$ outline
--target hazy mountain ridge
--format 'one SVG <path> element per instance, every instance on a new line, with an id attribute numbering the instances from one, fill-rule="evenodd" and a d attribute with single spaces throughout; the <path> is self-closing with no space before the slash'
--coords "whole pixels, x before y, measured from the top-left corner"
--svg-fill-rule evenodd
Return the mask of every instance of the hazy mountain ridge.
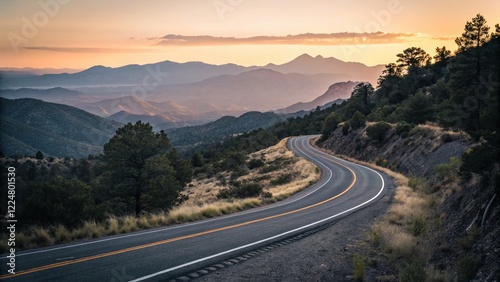
<path id="1" fill-rule="evenodd" d="M 167 99 L 174 101 L 183 105 L 189 105 L 190 109 L 200 113 L 207 112 L 209 102 L 217 107 L 209 111 L 228 109 L 232 111 L 240 111 L 241 113 L 252 110 L 261 111 L 268 111 L 283 107 L 302 100 L 310 100 L 316 98 L 318 93 L 323 92 L 331 83 L 335 78 L 331 75 L 327 74 L 314 75 L 292 74 L 285 74 L 270 70 L 264 69 L 255 70 L 232 76 L 219 76 L 195 83 L 184 85 L 175 85 L 162 87 L 154 94 L 148 95 L 148 99 L 159 101 Z"/>
<path id="2" fill-rule="evenodd" d="M 300 102 L 292 105 L 283 109 L 278 110 L 275 112 L 284 113 L 292 113 L 300 111 L 308 111 L 320 106 L 320 107 L 335 101 L 339 101 L 347 99 L 351 97 L 352 92 L 354 88 L 360 82 L 347 81 L 349 82 L 341 82 L 332 84 L 324 94 L 309 102 Z"/>
<path id="3" fill-rule="evenodd" d="M 92 113 L 105 117 L 124 111 L 134 115 L 154 116 L 158 114 L 176 126 L 211 121 L 226 115 L 239 115 L 249 111 L 270 111 L 284 108 L 300 102 L 305 103 L 314 99 L 333 83 L 344 81 L 375 81 L 383 70 L 379 66 L 369 67 L 359 63 L 344 62 L 334 58 L 312 57 L 305 54 L 289 62 L 281 65 L 269 64 L 263 67 L 246 67 L 233 64 L 213 65 L 197 62 L 178 63 L 169 61 L 143 65 L 131 65 L 115 68 L 97 66 L 72 74 L 49 74 L 11 79 L 4 79 L 1 87 L 39 87 L 58 86 L 52 90 L 34 90 L 25 88 L 16 90 L 3 90 L 3 97 L 12 98 L 31 97 L 76 106 Z M 81 94 L 76 98 L 67 98 L 61 93 L 50 94 L 55 89 L 63 90 L 59 87 L 66 87 L 68 94 L 77 89 Z M 141 97 L 139 99 L 124 101 L 124 96 Z M 122 113 L 120 121 L 129 121 Z M 174 105 L 156 104 L 171 102 Z M 110 105 L 102 105 L 106 100 Z M 297 106 L 297 110 L 304 109 Z M 87 101 L 82 103 L 77 100 Z M 150 105 L 144 105 L 145 101 Z"/>
<path id="4" fill-rule="evenodd" d="M 34 89 L 30 88 L 10 89 L 5 89 L 0 91 L 0 97 L 11 99 L 28 98 L 38 99 L 43 100 L 49 102 L 64 102 L 68 103 L 72 101 L 75 102 L 82 98 L 82 93 L 78 91 L 68 89 L 60 87 L 55 87 L 48 89 Z"/>
<path id="5" fill-rule="evenodd" d="M 254 111 L 252 112 L 248 112 L 238 117 L 228 116 L 223 117 L 215 121 L 206 124 L 167 130 L 168 135 L 173 145 L 182 146 L 188 146 L 200 143 L 208 143 L 216 141 L 230 135 L 248 132 L 249 131 L 260 128 L 266 128 L 286 119 L 287 117 L 270 112 L 263 113 Z"/>
<path id="6" fill-rule="evenodd" d="M 19 87 L 43 87 L 66 86 L 88 86 L 111 85 L 142 85 L 147 79 L 148 83 L 170 84 L 187 83 L 199 81 L 214 76 L 228 74 L 237 74 L 253 68 L 245 67 L 232 64 L 218 65 L 212 65 L 199 62 L 194 62 L 180 63 L 169 61 L 157 62 L 159 63 L 141 65 L 133 64 L 115 68 L 100 66 L 94 66 L 88 69 L 72 74 L 65 73 L 59 74 L 45 74 L 34 77 L 23 77 L 19 78 L 5 79 L 2 87 L 6 88 Z"/>
<path id="7" fill-rule="evenodd" d="M 13 70 L 26 74 L 35 74 L 35 76 L 21 77 L 6 76 L 3 80 L 2 88 L 35 87 L 48 87 L 116 85 L 142 85 L 146 81 L 150 84 L 157 83 L 161 85 L 177 84 L 198 82 L 213 77 L 227 75 L 236 75 L 241 73 L 263 68 L 287 74 L 293 73 L 306 74 L 334 74 L 342 80 L 351 76 L 358 76 L 357 80 L 369 81 L 374 84 L 385 66 L 379 65 L 370 67 L 360 63 L 342 61 L 333 57 L 325 58 L 321 56 L 312 57 L 307 54 L 303 54 L 289 62 L 280 65 L 270 64 L 263 66 L 244 66 L 233 64 L 214 65 L 201 62 L 193 62 L 179 63 L 166 60 L 161 62 L 143 65 L 133 64 L 114 68 L 97 65 L 82 71 L 71 73 L 67 73 L 76 70 L 61 70 L 65 73 L 54 74 L 56 70 L 18 69 Z M 6 74 L 11 69 L 3 69 Z"/>
<path id="8" fill-rule="evenodd" d="M 336 74 L 341 78 L 343 74 L 350 76 L 354 75 L 356 78 L 342 79 L 345 80 L 349 80 L 368 81 L 374 85 L 375 85 L 379 74 L 381 74 L 384 69 L 384 65 L 369 66 L 356 62 L 345 62 L 336 58 L 332 57 L 327 58 L 320 56 L 313 57 L 307 54 L 304 54 L 289 62 L 281 65 L 270 64 L 266 65 L 265 68 L 277 71 L 283 73 L 319 74 L 326 73 Z M 376 77 L 373 76 L 374 72 L 378 74 Z"/>
<path id="9" fill-rule="evenodd" d="M 1 133 L 2 138 L 1 149 L 4 155 L 33 154 L 37 151 L 26 152 L 32 148 L 42 151 L 45 155 L 61 156 L 84 157 L 102 152 L 102 146 L 114 135 L 116 130 L 122 124 L 105 119 L 70 106 L 46 102 L 34 99 L 21 99 L 11 100 L 0 97 L 1 119 L 2 124 Z"/>

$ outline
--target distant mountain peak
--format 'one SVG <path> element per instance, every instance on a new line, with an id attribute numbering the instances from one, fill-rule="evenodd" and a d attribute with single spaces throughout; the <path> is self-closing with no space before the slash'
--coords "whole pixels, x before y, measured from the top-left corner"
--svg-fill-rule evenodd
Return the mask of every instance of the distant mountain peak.
<path id="1" fill-rule="evenodd" d="M 296 58 L 297 59 L 313 59 L 313 57 L 306 53 L 305 53 L 301 55 Z"/>

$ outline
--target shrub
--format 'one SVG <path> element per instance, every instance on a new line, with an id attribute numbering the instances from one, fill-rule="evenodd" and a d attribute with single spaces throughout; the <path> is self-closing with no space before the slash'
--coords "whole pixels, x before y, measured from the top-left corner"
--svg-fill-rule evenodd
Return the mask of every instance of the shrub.
<path id="1" fill-rule="evenodd" d="M 387 123 L 383 122 L 377 122 L 377 123 L 373 125 L 368 127 L 366 130 L 368 137 L 373 140 L 380 142 L 384 140 L 386 135 L 386 133 L 391 127 L 391 125 Z"/>
<path id="2" fill-rule="evenodd" d="M 218 198 L 222 198 L 226 199 L 233 198 L 240 198 L 255 197 L 259 196 L 262 192 L 263 190 L 262 186 L 257 183 L 248 183 L 242 184 L 238 182 L 234 182 L 234 187 L 230 188 L 221 189 L 217 195 Z"/>
<path id="3" fill-rule="evenodd" d="M 386 167 L 387 167 L 388 163 L 388 160 L 382 157 L 379 156 L 375 158 L 375 163 L 377 166 Z"/>
<path id="4" fill-rule="evenodd" d="M 346 123 L 343 124 L 342 128 L 342 132 L 344 136 L 348 134 L 349 133 L 350 125 L 350 124 L 346 122 Z"/>
<path id="5" fill-rule="evenodd" d="M 32 238 L 32 240 L 36 245 L 38 247 L 48 246 L 53 244 L 52 240 L 49 234 L 46 229 L 40 227 L 35 229 Z"/>
<path id="6" fill-rule="evenodd" d="M 427 275 L 425 271 L 423 262 L 416 258 L 414 258 L 404 265 L 400 271 L 400 281 L 403 282 L 418 282 L 425 281 L 427 277 Z"/>
<path id="7" fill-rule="evenodd" d="M 272 198 L 273 196 L 273 194 L 271 192 L 265 191 L 261 193 L 261 197 L 267 199 Z"/>
<path id="8" fill-rule="evenodd" d="M 441 136 L 440 138 L 443 143 L 446 143 L 454 141 L 454 140 L 453 136 L 447 133 L 446 133 L 442 135 Z"/>
<path id="9" fill-rule="evenodd" d="M 365 126 L 366 122 L 366 118 L 365 115 L 358 111 L 354 113 L 354 114 L 349 121 L 351 128 L 356 129 L 360 128 Z"/>
<path id="10" fill-rule="evenodd" d="M 248 168 L 252 170 L 252 169 L 259 168 L 263 166 L 264 166 L 264 162 L 260 159 L 251 159 L 248 163 Z"/>
<path id="11" fill-rule="evenodd" d="M 72 239 L 71 237 L 71 233 L 66 227 L 62 225 L 58 225 L 54 230 L 55 240 L 57 243 L 68 242 Z"/>
<path id="12" fill-rule="evenodd" d="M 361 255 L 359 253 L 355 253 L 352 260 L 353 264 L 353 274 L 355 279 L 359 281 L 363 281 L 365 279 L 366 273 L 366 258 L 365 258 Z"/>
<path id="13" fill-rule="evenodd" d="M 278 170 L 281 168 L 278 164 L 272 164 L 265 166 L 259 170 L 259 173 L 263 174 Z"/>
<path id="14" fill-rule="evenodd" d="M 417 216 L 413 219 L 413 220 L 411 228 L 411 231 L 414 236 L 419 236 L 425 234 L 427 231 L 427 221 L 425 217 L 421 215 Z"/>
<path id="15" fill-rule="evenodd" d="M 233 190 L 233 194 L 235 198 L 239 198 L 256 197 L 260 195 L 262 193 L 263 189 L 260 184 L 254 183 L 245 183 L 247 184 L 243 184 L 239 187 L 234 187 Z"/>
<path id="16" fill-rule="evenodd" d="M 35 155 L 35 158 L 39 160 L 42 160 L 44 157 L 43 153 L 41 151 L 37 151 Z"/>
<path id="17" fill-rule="evenodd" d="M 218 191 L 217 198 L 221 199 L 225 199 L 232 198 L 233 196 L 232 190 L 228 188 L 225 188 Z"/>
<path id="18" fill-rule="evenodd" d="M 467 254 L 457 262 L 457 267 L 458 281 L 471 281 L 475 276 L 481 265 L 481 264 L 480 260 L 476 258 L 469 254 Z"/>
<path id="19" fill-rule="evenodd" d="M 434 169 L 434 175 L 437 179 L 442 180 L 449 180 L 456 179 L 458 176 L 460 170 L 461 162 L 459 158 L 453 157 L 451 157 L 448 163 L 444 163 L 436 165 Z"/>
<path id="20" fill-rule="evenodd" d="M 412 188 L 414 190 L 412 191 L 421 190 L 425 190 L 426 186 L 426 180 L 423 178 L 414 177 L 410 177 L 408 180 L 408 186 Z"/>
<path id="21" fill-rule="evenodd" d="M 459 238 L 458 243 L 460 247 L 467 251 L 471 249 L 476 241 L 480 234 L 480 228 L 475 225 L 473 225 L 469 231 L 468 229 L 468 232 L 466 236 Z"/>
<path id="22" fill-rule="evenodd" d="M 406 122 L 400 122 L 402 123 L 398 123 L 396 127 L 396 134 L 402 137 L 402 138 L 406 138 L 413 127 L 413 125 Z"/>
<path id="23" fill-rule="evenodd" d="M 277 178 L 270 181 L 270 184 L 274 186 L 278 185 L 282 185 L 291 182 L 293 178 L 293 175 L 289 173 L 285 174 L 282 174 L 277 177 Z"/>

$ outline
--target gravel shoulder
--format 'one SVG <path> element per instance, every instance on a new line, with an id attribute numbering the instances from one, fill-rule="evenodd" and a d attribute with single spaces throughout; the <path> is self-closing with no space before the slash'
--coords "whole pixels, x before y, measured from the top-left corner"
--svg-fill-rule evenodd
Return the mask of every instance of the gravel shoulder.
<path id="1" fill-rule="evenodd" d="M 375 220 L 386 212 L 392 201 L 395 189 L 393 182 L 388 176 L 384 175 L 388 188 L 384 196 L 376 202 L 366 207 L 327 224 L 324 229 L 290 243 L 260 253 L 246 260 L 240 261 L 236 264 L 213 271 L 196 279 L 196 281 L 204 281 L 208 282 L 217 281 L 340 281 L 353 281 L 352 272 L 352 257 L 356 251 L 356 244 L 363 237 L 365 232 Z"/>

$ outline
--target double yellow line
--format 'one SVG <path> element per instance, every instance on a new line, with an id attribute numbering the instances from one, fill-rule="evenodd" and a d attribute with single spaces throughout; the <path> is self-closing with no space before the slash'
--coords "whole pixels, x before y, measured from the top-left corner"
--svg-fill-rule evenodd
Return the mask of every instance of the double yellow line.
<path id="1" fill-rule="evenodd" d="M 219 228 L 196 233 L 178 237 L 155 242 L 127 248 L 91 256 L 81 258 L 57 263 L 47 265 L 26 270 L 20 271 L 14 274 L 5 274 L 0 276 L 0 279 L 7 279 L 41 271 L 60 267 L 93 260 L 119 254 L 156 246 L 187 239 L 201 236 L 221 231 L 227 230 L 260 222 L 292 214 L 318 206 L 331 201 L 341 196 L 349 191 L 354 185 L 356 181 L 356 175 L 352 169 L 341 163 L 325 157 L 316 153 L 320 157 L 331 162 L 333 162 L 349 170 L 353 176 L 353 181 L 346 189 L 337 195 L 312 205 L 307 206 L 302 208 L 279 214 L 254 220 Z"/>

